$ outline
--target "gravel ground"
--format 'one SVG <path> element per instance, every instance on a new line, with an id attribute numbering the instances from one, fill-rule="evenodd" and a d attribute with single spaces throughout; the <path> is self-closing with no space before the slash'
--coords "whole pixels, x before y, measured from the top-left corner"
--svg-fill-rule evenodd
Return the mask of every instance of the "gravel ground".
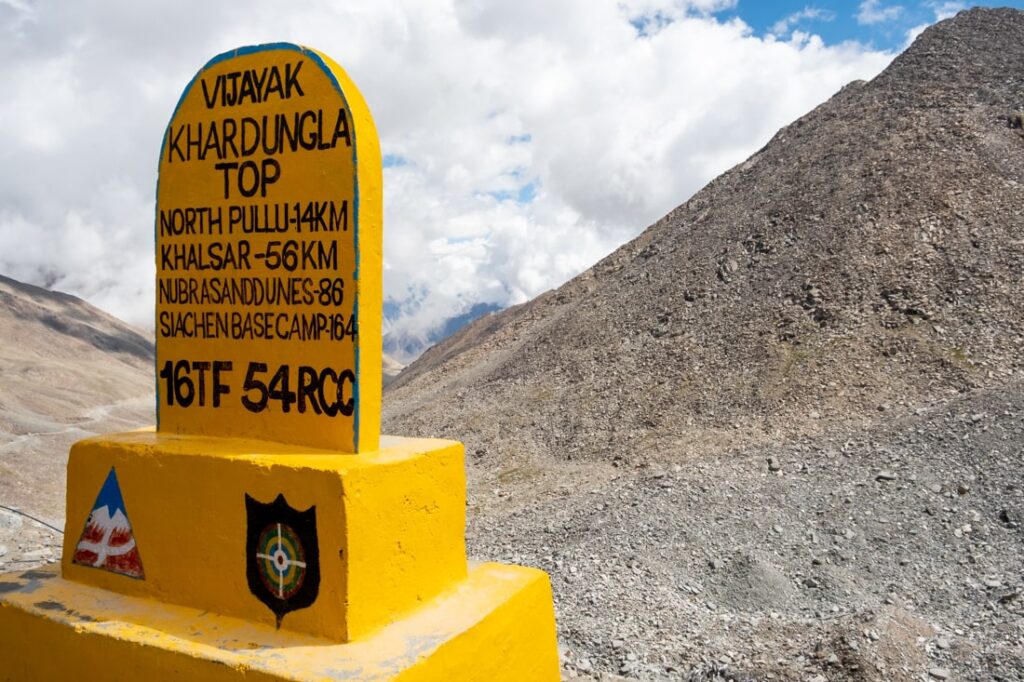
<path id="1" fill-rule="evenodd" d="M 1024 381 L 1005 388 L 961 397 L 944 406 L 917 410 L 891 420 L 882 414 L 875 427 L 682 461 L 672 451 L 599 471 L 584 469 L 541 502 L 533 501 L 530 482 L 512 483 L 497 491 L 475 489 L 469 533 L 472 555 L 542 567 L 552 575 L 566 676 L 651 680 L 1024 680 Z M 502 504 L 487 506 L 486 497 L 500 495 Z"/>

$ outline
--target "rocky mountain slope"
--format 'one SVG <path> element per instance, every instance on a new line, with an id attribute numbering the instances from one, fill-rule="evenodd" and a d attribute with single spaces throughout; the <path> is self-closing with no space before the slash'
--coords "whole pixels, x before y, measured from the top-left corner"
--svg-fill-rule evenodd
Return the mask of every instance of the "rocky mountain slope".
<path id="1" fill-rule="evenodd" d="M 538 501 L 504 481 L 495 491 L 477 491 L 468 539 L 473 556 L 542 567 L 552 576 L 566 679 L 712 682 L 851 682 L 1024 681 L 1024 483 L 1020 474 L 1024 447 L 1024 381 L 1017 379 L 1006 385 L 958 396 L 949 402 L 863 428 L 836 428 L 821 434 L 674 462 L 615 468 L 607 479 L 562 476 L 553 495 Z M 519 507 L 494 513 L 484 510 L 507 507 L 511 498 Z"/>
<path id="2" fill-rule="evenodd" d="M 382 379 L 385 386 L 389 385 L 401 372 L 405 366 L 385 352 L 382 356 Z"/>
<path id="3" fill-rule="evenodd" d="M 566 679 L 732 681 L 1024 680 L 1024 524 L 1024 133 L 1024 11 L 975 9 L 928 29 L 874 81 L 849 85 L 629 243 L 566 285 L 519 307 L 483 318 L 420 356 L 385 392 L 385 426 L 389 432 L 448 436 L 466 442 L 469 459 L 469 549 L 475 557 L 541 566 L 552 575 Z"/>
<path id="4" fill-rule="evenodd" d="M 1003 384 L 1024 369 L 1024 141 L 1018 112 L 1024 105 L 1024 12 L 977 9 L 930 27 L 874 81 L 851 83 L 825 103 L 783 129 L 759 152 L 718 178 L 635 239 L 565 285 L 526 304 L 480 320 L 425 353 L 394 382 L 386 395 L 385 425 L 390 432 L 458 437 L 478 459 L 498 464 L 516 458 L 627 460 L 656 450 L 702 452 L 860 423 L 945 401 L 966 391 Z"/>
<path id="5" fill-rule="evenodd" d="M 46 290 L 0 276 L 0 505 L 19 509 L 58 527 L 62 524 L 67 453 L 71 442 L 98 432 L 132 429 L 153 422 L 153 344 L 138 331 L 73 296 Z M 19 562 L 52 558 L 58 551 L 60 537 L 39 524 L 0 508 L 0 567 L 19 568 Z"/>
<path id="6" fill-rule="evenodd" d="M 43 289 L 0 276 L 0 428 L 2 432 L 19 435 L 50 427 L 55 422 L 64 423 L 69 417 L 96 406 L 152 391 L 153 342 L 140 332 L 73 296 Z"/>

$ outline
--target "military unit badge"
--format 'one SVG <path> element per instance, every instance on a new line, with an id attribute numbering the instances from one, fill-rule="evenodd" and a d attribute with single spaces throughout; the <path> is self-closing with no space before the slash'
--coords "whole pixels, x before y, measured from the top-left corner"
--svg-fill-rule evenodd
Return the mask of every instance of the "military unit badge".
<path id="1" fill-rule="evenodd" d="M 293 509 L 280 493 L 272 503 L 262 503 L 246 494 L 247 528 L 246 544 L 247 576 L 250 591 L 276 615 L 278 628 L 285 614 L 312 605 L 317 598 L 320 578 L 315 505 L 304 511 Z"/>

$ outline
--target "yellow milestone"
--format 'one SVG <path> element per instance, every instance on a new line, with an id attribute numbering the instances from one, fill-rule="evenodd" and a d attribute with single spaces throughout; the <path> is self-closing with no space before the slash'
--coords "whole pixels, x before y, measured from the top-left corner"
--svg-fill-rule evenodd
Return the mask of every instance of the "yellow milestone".
<path id="1" fill-rule="evenodd" d="M 0 577 L 0 678 L 10 680 L 95 679 L 270 680 L 558 680 L 554 613 L 548 577 L 534 568 L 468 563 L 465 551 L 465 477 L 462 444 L 449 440 L 380 437 L 382 273 L 381 156 L 372 118 L 359 92 L 338 65 L 314 50 L 288 43 L 241 48 L 212 59 L 187 86 L 166 130 L 160 158 L 156 214 L 157 427 L 85 440 L 73 446 L 69 460 L 65 543 L 60 571 L 34 571 Z"/>
<path id="2" fill-rule="evenodd" d="M 316 51 L 282 44 L 237 50 L 212 60 L 186 89 L 166 131 L 160 158 L 156 223 L 158 430 L 176 433 L 265 439 L 351 452 L 376 449 L 380 418 L 380 371 L 381 336 L 382 194 L 380 148 L 368 107 L 340 67 Z"/>

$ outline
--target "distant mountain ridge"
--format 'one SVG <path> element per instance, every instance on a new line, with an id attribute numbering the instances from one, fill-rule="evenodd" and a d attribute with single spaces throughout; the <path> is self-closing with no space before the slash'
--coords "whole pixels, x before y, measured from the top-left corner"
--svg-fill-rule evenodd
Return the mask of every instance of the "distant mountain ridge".
<path id="1" fill-rule="evenodd" d="M 501 306 L 491 303 L 478 303 L 472 304 L 466 311 L 445 320 L 436 328 L 425 334 L 410 334 L 391 324 L 400 314 L 400 308 L 395 304 L 385 304 L 385 331 L 383 339 L 383 350 L 397 362 L 407 363 L 417 358 L 427 348 L 447 338 L 478 318 L 501 310 Z"/>
<path id="2" fill-rule="evenodd" d="M 72 295 L 51 291 L 0 276 L 0 498 L 6 506 L 19 506 L 56 522 L 62 516 L 66 459 L 70 443 L 96 433 L 137 428 L 153 422 L 154 392 L 153 343 L 146 335 Z"/>
<path id="3" fill-rule="evenodd" d="M 142 333 L 74 296 L 44 289 L 0 275 L 0 430 L 16 434 L 50 429 L 53 421 L 63 422 L 86 410 L 153 390 L 153 342 Z"/>
<path id="4" fill-rule="evenodd" d="M 667 448 L 695 451 L 825 429 L 832 423 L 875 419 L 879 414 L 942 401 L 959 392 L 1003 383 L 1024 371 L 1024 149 L 1019 112 L 1024 104 L 1024 12 L 975 8 L 929 28 L 875 80 L 849 84 L 828 101 L 783 129 L 761 150 L 721 176 L 633 240 L 567 284 L 532 301 L 475 322 L 429 350 L 407 368 L 385 394 L 385 424 L 389 432 L 458 437 L 481 456 L 543 455 L 564 458 L 630 458 Z"/>

